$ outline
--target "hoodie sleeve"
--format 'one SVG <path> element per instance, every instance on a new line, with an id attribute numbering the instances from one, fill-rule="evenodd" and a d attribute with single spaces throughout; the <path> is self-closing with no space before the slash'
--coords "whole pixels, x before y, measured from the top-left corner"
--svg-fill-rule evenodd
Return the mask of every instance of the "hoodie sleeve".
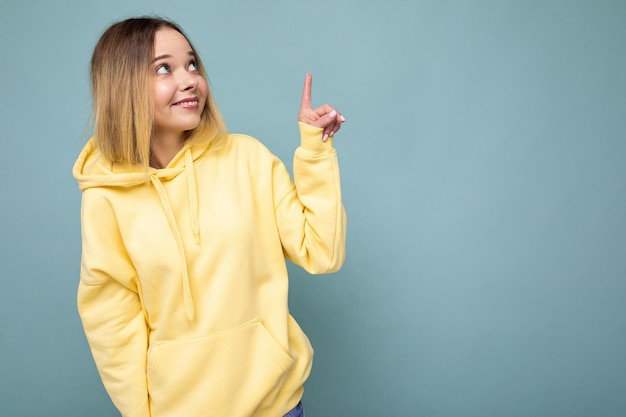
<path id="1" fill-rule="evenodd" d="M 143 314 L 133 266 L 123 246 L 114 212 L 108 202 L 97 189 L 87 189 L 83 194 L 81 214 L 83 245 L 80 282 L 77 295 L 78 309 L 93 356 L 104 385 L 113 402 L 124 417 L 150 417 L 146 376 L 147 336 L 147 325 Z"/>
<path id="2" fill-rule="evenodd" d="M 289 260 L 301 266 L 309 272 L 314 274 L 336 272 L 342 265 L 345 258 L 346 214 L 342 203 L 338 162 L 336 151 L 333 146 L 333 138 L 329 138 L 326 142 L 321 141 L 323 129 L 300 123 L 301 144 L 295 152 L 293 165 L 295 188 L 282 163 L 277 163 L 274 170 L 274 186 L 276 202 L 276 214 L 279 232 L 285 255 Z"/>

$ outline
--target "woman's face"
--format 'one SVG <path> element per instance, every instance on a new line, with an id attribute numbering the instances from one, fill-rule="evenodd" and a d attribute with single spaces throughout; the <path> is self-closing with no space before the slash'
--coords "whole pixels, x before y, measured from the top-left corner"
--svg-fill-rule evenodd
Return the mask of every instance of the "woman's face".
<path id="1" fill-rule="evenodd" d="M 200 123 L 201 115 L 205 105 L 208 92 L 207 82 L 200 74 L 196 65 L 196 58 L 186 38 L 178 31 L 168 28 L 162 28 L 155 33 L 154 60 L 153 64 L 154 78 L 153 86 L 154 102 L 154 123 L 157 137 L 179 135 L 181 139 L 183 132 L 196 128 Z"/>

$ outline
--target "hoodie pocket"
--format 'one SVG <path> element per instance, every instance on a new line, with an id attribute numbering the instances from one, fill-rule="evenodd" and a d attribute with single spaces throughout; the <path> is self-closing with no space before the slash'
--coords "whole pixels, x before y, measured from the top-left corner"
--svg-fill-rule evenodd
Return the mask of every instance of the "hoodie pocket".
<path id="1" fill-rule="evenodd" d="M 151 404 L 152 417 L 192 417 L 199 416 L 232 417 L 252 415 L 256 409 L 273 401 L 294 361 L 275 341 L 259 320 L 255 320 L 238 327 L 203 337 L 163 343 L 150 349 L 148 359 L 148 385 Z"/>

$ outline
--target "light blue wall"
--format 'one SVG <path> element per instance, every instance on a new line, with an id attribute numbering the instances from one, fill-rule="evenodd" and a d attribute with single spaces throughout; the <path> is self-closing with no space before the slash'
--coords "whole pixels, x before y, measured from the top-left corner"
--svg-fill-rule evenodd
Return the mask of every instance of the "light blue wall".
<path id="1" fill-rule="evenodd" d="M 291 308 L 316 348 L 316 363 L 304 397 L 308 417 L 343 416 L 513 417 L 517 416 L 610 417 L 626 414 L 626 4 L 623 0 L 553 1 L 380 1 L 143 0 L 0 0 L 0 168 L 3 180 L 0 215 L 2 277 L 0 291 L 0 415 L 11 417 L 56 416 L 117 416 L 101 386 L 76 314 L 75 299 L 80 253 L 79 210 L 80 194 L 69 171 L 85 139 L 90 104 L 87 73 L 89 55 L 101 31 L 112 21 L 137 14 L 161 14 L 181 23 L 207 63 L 214 92 L 231 130 L 256 135 L 289 165 L 297 140 L 296 118 L 304 73 L 314 73 L 313 104 L 332 103 L 349 118 L 337 139 L 349 226 L 348 257 L 341 273 L 315 278 L 292 266 Z"/>

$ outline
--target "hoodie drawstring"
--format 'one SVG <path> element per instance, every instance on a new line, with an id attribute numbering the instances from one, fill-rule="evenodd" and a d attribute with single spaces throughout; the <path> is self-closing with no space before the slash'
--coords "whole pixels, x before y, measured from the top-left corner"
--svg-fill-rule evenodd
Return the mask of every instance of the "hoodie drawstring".
<path id="1" fill-rule="evenodd" d="M 160 178 L 159 173 L 163 174 L 167 174 L 167 169 L 155 172 L 149 177 L 159 197 L 168 222 L 176 242 L 179 254 L 181 259 L 183 300 L 185 314 L 188 320 L 193 320 L 195 313 L 195 309 L 191 293 L 190 282 L 182 236 L 179 229 L 168 197 Z M 200 241 L 199 221 L 198 217 L 199 209 L 195 175 L 191 150 L 187 149 L 185 152 L 185 168 L 188 186 L 189 204 L 191 226 L 196 242 Z"/>
<path id="2" fill-rule="evenodd" d="M 185 166 L 187 177 L 188 191 L 189 205 L 190 221 L 192 230 L 197 243 L 200 243 L 199 214 L 199 209 L 195 171 L 191 150 L 187 149 L 185 153 Z"/>

